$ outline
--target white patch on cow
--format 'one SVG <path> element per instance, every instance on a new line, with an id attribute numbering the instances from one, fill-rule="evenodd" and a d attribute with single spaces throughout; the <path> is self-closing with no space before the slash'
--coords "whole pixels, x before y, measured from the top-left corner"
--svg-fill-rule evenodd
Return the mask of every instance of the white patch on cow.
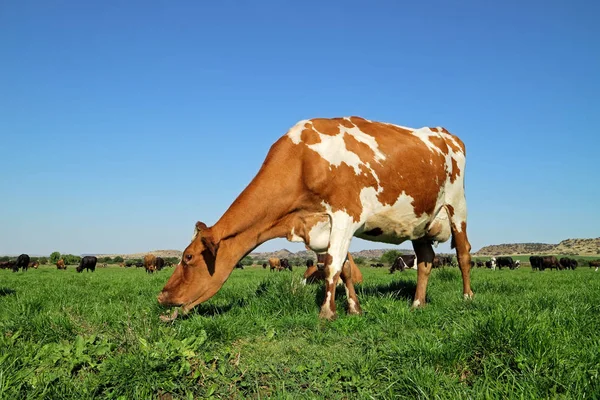
<path id="1" fill-rule="evenodd" d="M 293 227 L 289 237 L 288 238 L 289 241 L 294 242 L 304 242 L 304 239 L 299 236 L 296 235 Z"/>
<path id="2" fill-rule="evenodd" d="M 310 230 L 308 234 L 309 238 L 309 243 L 306 244 L 312 249 L 318 252 L 320 251 L 324 251 L 328 248 L 330 239 L 331 229 L 331 225 L 329 221 L 321 221 L 315 224 Z"/>
<path id="3" fill-rule="evenodd" d="M 412 134 L 416 136 L 423 141 L 423 143 L 427 146 L 429 150 L 434 151 L 440 154 L 444 152 L 436 146 L 431 142 L 430 137 L 434 136 L 437 137 L 441 137 L 437 132 L 431 131 L 431 129 L 427 127 L 422 128 L 418 129 L 412 131 Z"/>
<path id="4" fill-rule="evenodd" d="M 314 129 L 320 135 L 320 142 L 312 145 L 308 145 L 308 147 L 315 151 L 332 166 L 339 166 L 344 163 L 353 168 L 356 175 L 361 174 L 360 167 L 361 165 L 365 165 L 357 154 L 347 150 L 344 142 L 343 135 L 334 135 L 334 136 L 322 134 Z"/>
<path id="5" fill-rule="evenodd" d="M 340 132 L 343 134 L 347 134 L 351 136 L 359 142 L 365 144 L 373 151 L 374 155 L 376 161 L 380 162 L 386 159 L 385 155 L 379 150 L 379 146 L 377 142 L 373 136 L 367 134 L 362 131 L 357 127 L 349 128 L 340 125 Z"/>
<path id="6" fill-rule="evenodd" d="M 305 124 L 310 123 L 310 120 L 302 120 L 297 123 L 287 132 L 287 136 L 291 139 L 294 144 L 299 144 L 301 141 L 301 136 L 302 132 L 305 128 Z"/>

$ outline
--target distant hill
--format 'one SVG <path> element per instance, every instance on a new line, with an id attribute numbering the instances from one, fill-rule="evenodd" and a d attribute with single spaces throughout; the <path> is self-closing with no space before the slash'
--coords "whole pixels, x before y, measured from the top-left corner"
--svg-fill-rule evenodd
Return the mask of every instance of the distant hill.
<path id="1" fill-rule="evenodd" d="M 485 246 L 473 254 L 479 256 L 514 255 L 523 254 L 554 254 L 577 255 L 583 256 L 600 254 L 600 238 L 593 238 L 591 239 L 567 239 L 562 241 L 558 244 L 532 243 L 520 243 L 493 245 Z"/>
<path id="2" fill-rule="evenodd" d="M 125 259 L 139 259 L 143 258 L 147 254 L 152 254 L 158 257 L 166 258 L 171 257 L 181 258 L 183 253 L 178 250 L 154 250 L 144 253 L 119 254 L 94 254 L 98 257 L 109 257 L 113 258 L 117 256 L 121 256 Z"/>

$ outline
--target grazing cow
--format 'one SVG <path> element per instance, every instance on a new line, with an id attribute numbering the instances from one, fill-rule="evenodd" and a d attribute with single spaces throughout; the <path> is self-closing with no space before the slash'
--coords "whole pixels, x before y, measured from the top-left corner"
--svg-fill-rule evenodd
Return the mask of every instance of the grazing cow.
<path id="1" fill-rule="evenodd" d="M 515 260 L 514 266 L 516 266 L 513 268 L 517 269 L 520 268 L 521 264 L 521 261 L 519 260 Z"/>
<path id="2" fill-rule="evenodd" d="M 491 259 L 485 262 L 485 266 L 490 269 L 495 270 L 496 266 L 496 261 L 495 257 L 492 257 Z"/>
<path id="3" fill-rule="evenodd" d="M 65 270 L 67 269 L 67 265 L 65 264 L 63 259 L 59 259 L 56 264 L 58 270 Z"/>
<path id="4" fill-rule="evenodd" d="M 31 268 L 38 269 L 39 263 L 38 261 L 30 261 L 28 265 L 28 268 Z"/>
<path id="5" fill-rule="evenodd" d="M 161 257 L 156 257 L 155 262 L 155 267 L 157 271 L 161 271 L 165 266 L 165 260 Z"/>
<path id="6" fill-rule="evenodd" d="M 384 267 L 384 264 L 382 263 L 373 263 L 369 265 L 372 267 L 378 267 L 376 268 Z"/>
<path id="7" fill-rule="evenodd" d="M 138 261 L 133 264 L 136 268 L 145 268 L 145 266 L 144 262 L 140 261 Z"/>
<path id="8" fill-rule="evenodd" d="M 540 264 L 539 269 L 541 270 L 545 270 L 546 268 L 555 269 L 560 269 L 560 265 L 559 262 L 555 256 L 544 256 L 540 257 Z"/>
<path id="9" fill-rule="evenodd" d="M 319 316 L 330 320 L 336 317 L 335 290 L 353 236 L 376 242 L 399 244 L 409 239 L 412 243 L 418 260 L 417 285 L 413 307 L 425 306 L 426 290 L 434 256 L 432 244 L 452 239 L 450 246 L 456 250 L 462 274 L 464 298 L 471 298 L 473 294 L 470 284 L 470 244 L 467 237 L 467 211 L 464 191 L 465 147 L 461 140 L 443 128 L 426 128 L 414 129 L 352 117 L 300 121 L 272 146 L 259 172 L 213 227 L 198 222 L 191 242 L 185 250 L 181 261 L 158 297 L 160 304 L 171 306 L 181 305 L 184 313 L 210 298 L 222 287 L 239 259 L 265 241 L 279 237 L 306 244 L 317 253 L 325 253 L 326 292 Z M 350 299 L 348 312 L 355 315 L 362 313 L 351 279 L 346 279 Z M 278 193 L 268 201 L 264 201 L 264 193 Z"/>
<path id="10" fill-rule="evenodd" d="M 312 265 L 308 266 L 308 261 L 307 264 L 308 267 L 303 276 L 303 283 L 314 283 L 320 281 L 325 280 L 326 276 L 325 269 L 326 254 L 317 254 L 317 265 L 315 266 L 311 259 L 310 261 Z M 349 252 L 337 282 L 338 285 L 350 278 L 354 284 L 363 282 L 363 277 L 361 271 L 356 265 Z M 348 295 L 348 285 L 345 286 Z M 349 296 L 347 301 L 351 301 Z"/>
<path id="11" fill-rule="evenodd" d="M 152 254 L 148 254 L 144 256 L 144 258 L 143 265 L 147 273 L 151 273 L 155 272 L 156 268 L 155 264 L 156 258 L 157 257 Z"/>
<path id="12" fill-rule="evenodd" d="M 540 270 L 541 272 L 541 257 L 539 256 L 530 256 L 529 259 L 532 270 Z"/>
<path id="13" fill-rule="evenodd" d="M 266 269 L 267 267 L 267 263 L 263 263 L 262 265 L 263 269 Z"/>
<path id="14" fill-rule="evenodd" d="M 577 260 L 568 257 L 564 257 L 559 260 L 559 264 L 565 269 L 568 269 L 575 270 L 578 265 L 578 264 Z"/>
<path id="15" fill-rule="evenodd" d="M 80 262 L 77 268 L 76 266 L 76 271 L 80 273 L 81 272 L 85 269 L 88 271 L 94 272 L 96 267 L 97 261 L 97 257 L 93 256 L 84 256 L 80 261 Z"/>
<path id="16" fill-rule="evenodd" d="M 244 269 L 244 267 L 241 262 L 238 262 L 235 267 L 235 268 L 240 269 Z"/>
<path id="17" fill-rule="evenodd" d="M 19 255 L 13 267 L 13 272 L 17 272 L 20 269 L 24 270 L 22 271 L 27 271 L 30 261 L 30 257 L 26 254 L 23 254 Z"/>
<path id="18" fill-rule="evenodd" d="M 512 257 L 497 257 L 496 261 L 496 265 L 500 271 L 503 267 L 509 267 L 511 270 L 515 268 L 515 265 Z"/>
<path id="19" fill-rule="evenodd" d="M 270 268 L 270 272 L 276 271 L 280 271 L 284 268 L 281 267 L 281 260 L 278 258 L 276 258 L 272 257 L 274 258 L 269 258 L 268 260 Z"/>
<path id="20" fill-rule="evenodd" d="M 590 268 L 595 267 L 597 271 L 600 266 L 600 260 L 590 260 L 588 263 L 588 264 Z"/>
<path id="21" fill-rule="evenodd" d="M 476 266 L 479 268 L 484 266 L 485 265 L 483 261 L 479 261 L 479 260 L 476 262 Z"/>
<path id="22" fill-rule="evenodd" d="M 402 255 L 398 256 L 390 268 L 390 274 L 391 274 L 398 270 L 402 272 L 407 268 L 412 268 L 416 267 L 416 255 Z"/>
<path id="23" fill-rule="evenodd" d="M 292 271 L 292 267 L 287 258 L 284 258 L 280 260 L 280 263 L 282 270 L 289 269 L 287 270 Z"/>
<path id="24" fill-rule="evenodd" d="M 11 260 L 7 261 L 4 261 L 0 262 L 0 269 L 12 269 L 15 267 L 16 261 L 12 261 Z"/>

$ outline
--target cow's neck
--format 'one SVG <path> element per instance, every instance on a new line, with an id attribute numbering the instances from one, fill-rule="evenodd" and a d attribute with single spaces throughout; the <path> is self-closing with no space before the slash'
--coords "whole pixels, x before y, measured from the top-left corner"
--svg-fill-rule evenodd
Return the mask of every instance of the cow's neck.
<path id="1" fill-rule="evenodd" d="M 285 237 L 290 230 L 295 208 L 294 196 L 289 190 L 287 195 L 276 195 L 281 189 L 273 178 L 259 174 L 234 202 L 220 219 L 211 229 L 215 238 L 219 243 L 219 248 L 217 252 L 216 269 L 231 271 L 239 260 L 259 245 L 268 240 L 279 237 Z"/>

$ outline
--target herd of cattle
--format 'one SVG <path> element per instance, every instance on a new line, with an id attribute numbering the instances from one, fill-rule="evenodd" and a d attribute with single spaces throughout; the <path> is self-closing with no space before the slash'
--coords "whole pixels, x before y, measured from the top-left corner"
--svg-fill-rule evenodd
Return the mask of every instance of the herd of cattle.
<path id="1" fill-rule="evenodd" d="M 558 258 L 554 256 L 531 256 L 529 259 L 532 270 L 574 270 L 579 264 L 576 259 L 567 257 Z M 143 261 L 135 261 L 128 260 L 118 265 L 122 267 L 127 267 L 145 268 L 147 273 L 152 273 L 174 264 L 166 261 L 162 258 L 149 254 L 144 257 Z M 517 269 L 521 264 L 520 260 L 515 260 L 511 257 L 492 257 L 486 261 L 471 261 L 471 267 L 485 267 L 493 270 L 502 268 Z M 30 268 L 38 269 L 39 261 L 32 261 L 27 254 L 21 254 L 16 260 L 0 262 L 0 269 L 10 269 L 14 272 L 21 270 L 26 271 Z M 324 279 L 323 261 L 318 259 L 316 266 L 313 259 L 307 259 L 306 264 L 307 269 L 304 275 L 304 281 L 309 283 Z M 401 255 L 391 264 L 390 273 L 407 269 L 416 269 L 416 255 Z M 269 258 L 268 262 L 261 265 L 265 269 L 269 266 L 271 272 L 276 271 L 293 270 L 288 258 Z M 94 272 L 97 265 L 97 256 L 84 256 L 76 268 L 77 273 L 85 270 Z M 452 256 L 435 256 L 433 263 L 433 268 L 458 265 Z M 362 275 L 349 253 L 346 262 L 351 269 L 352 279 L 356 284 L 362 282 Z M 587 261 L 589 268 L 595 267 L 597 271 L 600 267 L 600 260 L 591 260 Z M 58 270 L 66 270 L 67 266 L 62 258 L 55 263 Z M 383 267 L 384 263 L 371 263 L 371 267 Z M 243 269 L 242 263 L 237 263 L 236 268 Z M 344 278 L 343 270 L 340 278 Z"/>

